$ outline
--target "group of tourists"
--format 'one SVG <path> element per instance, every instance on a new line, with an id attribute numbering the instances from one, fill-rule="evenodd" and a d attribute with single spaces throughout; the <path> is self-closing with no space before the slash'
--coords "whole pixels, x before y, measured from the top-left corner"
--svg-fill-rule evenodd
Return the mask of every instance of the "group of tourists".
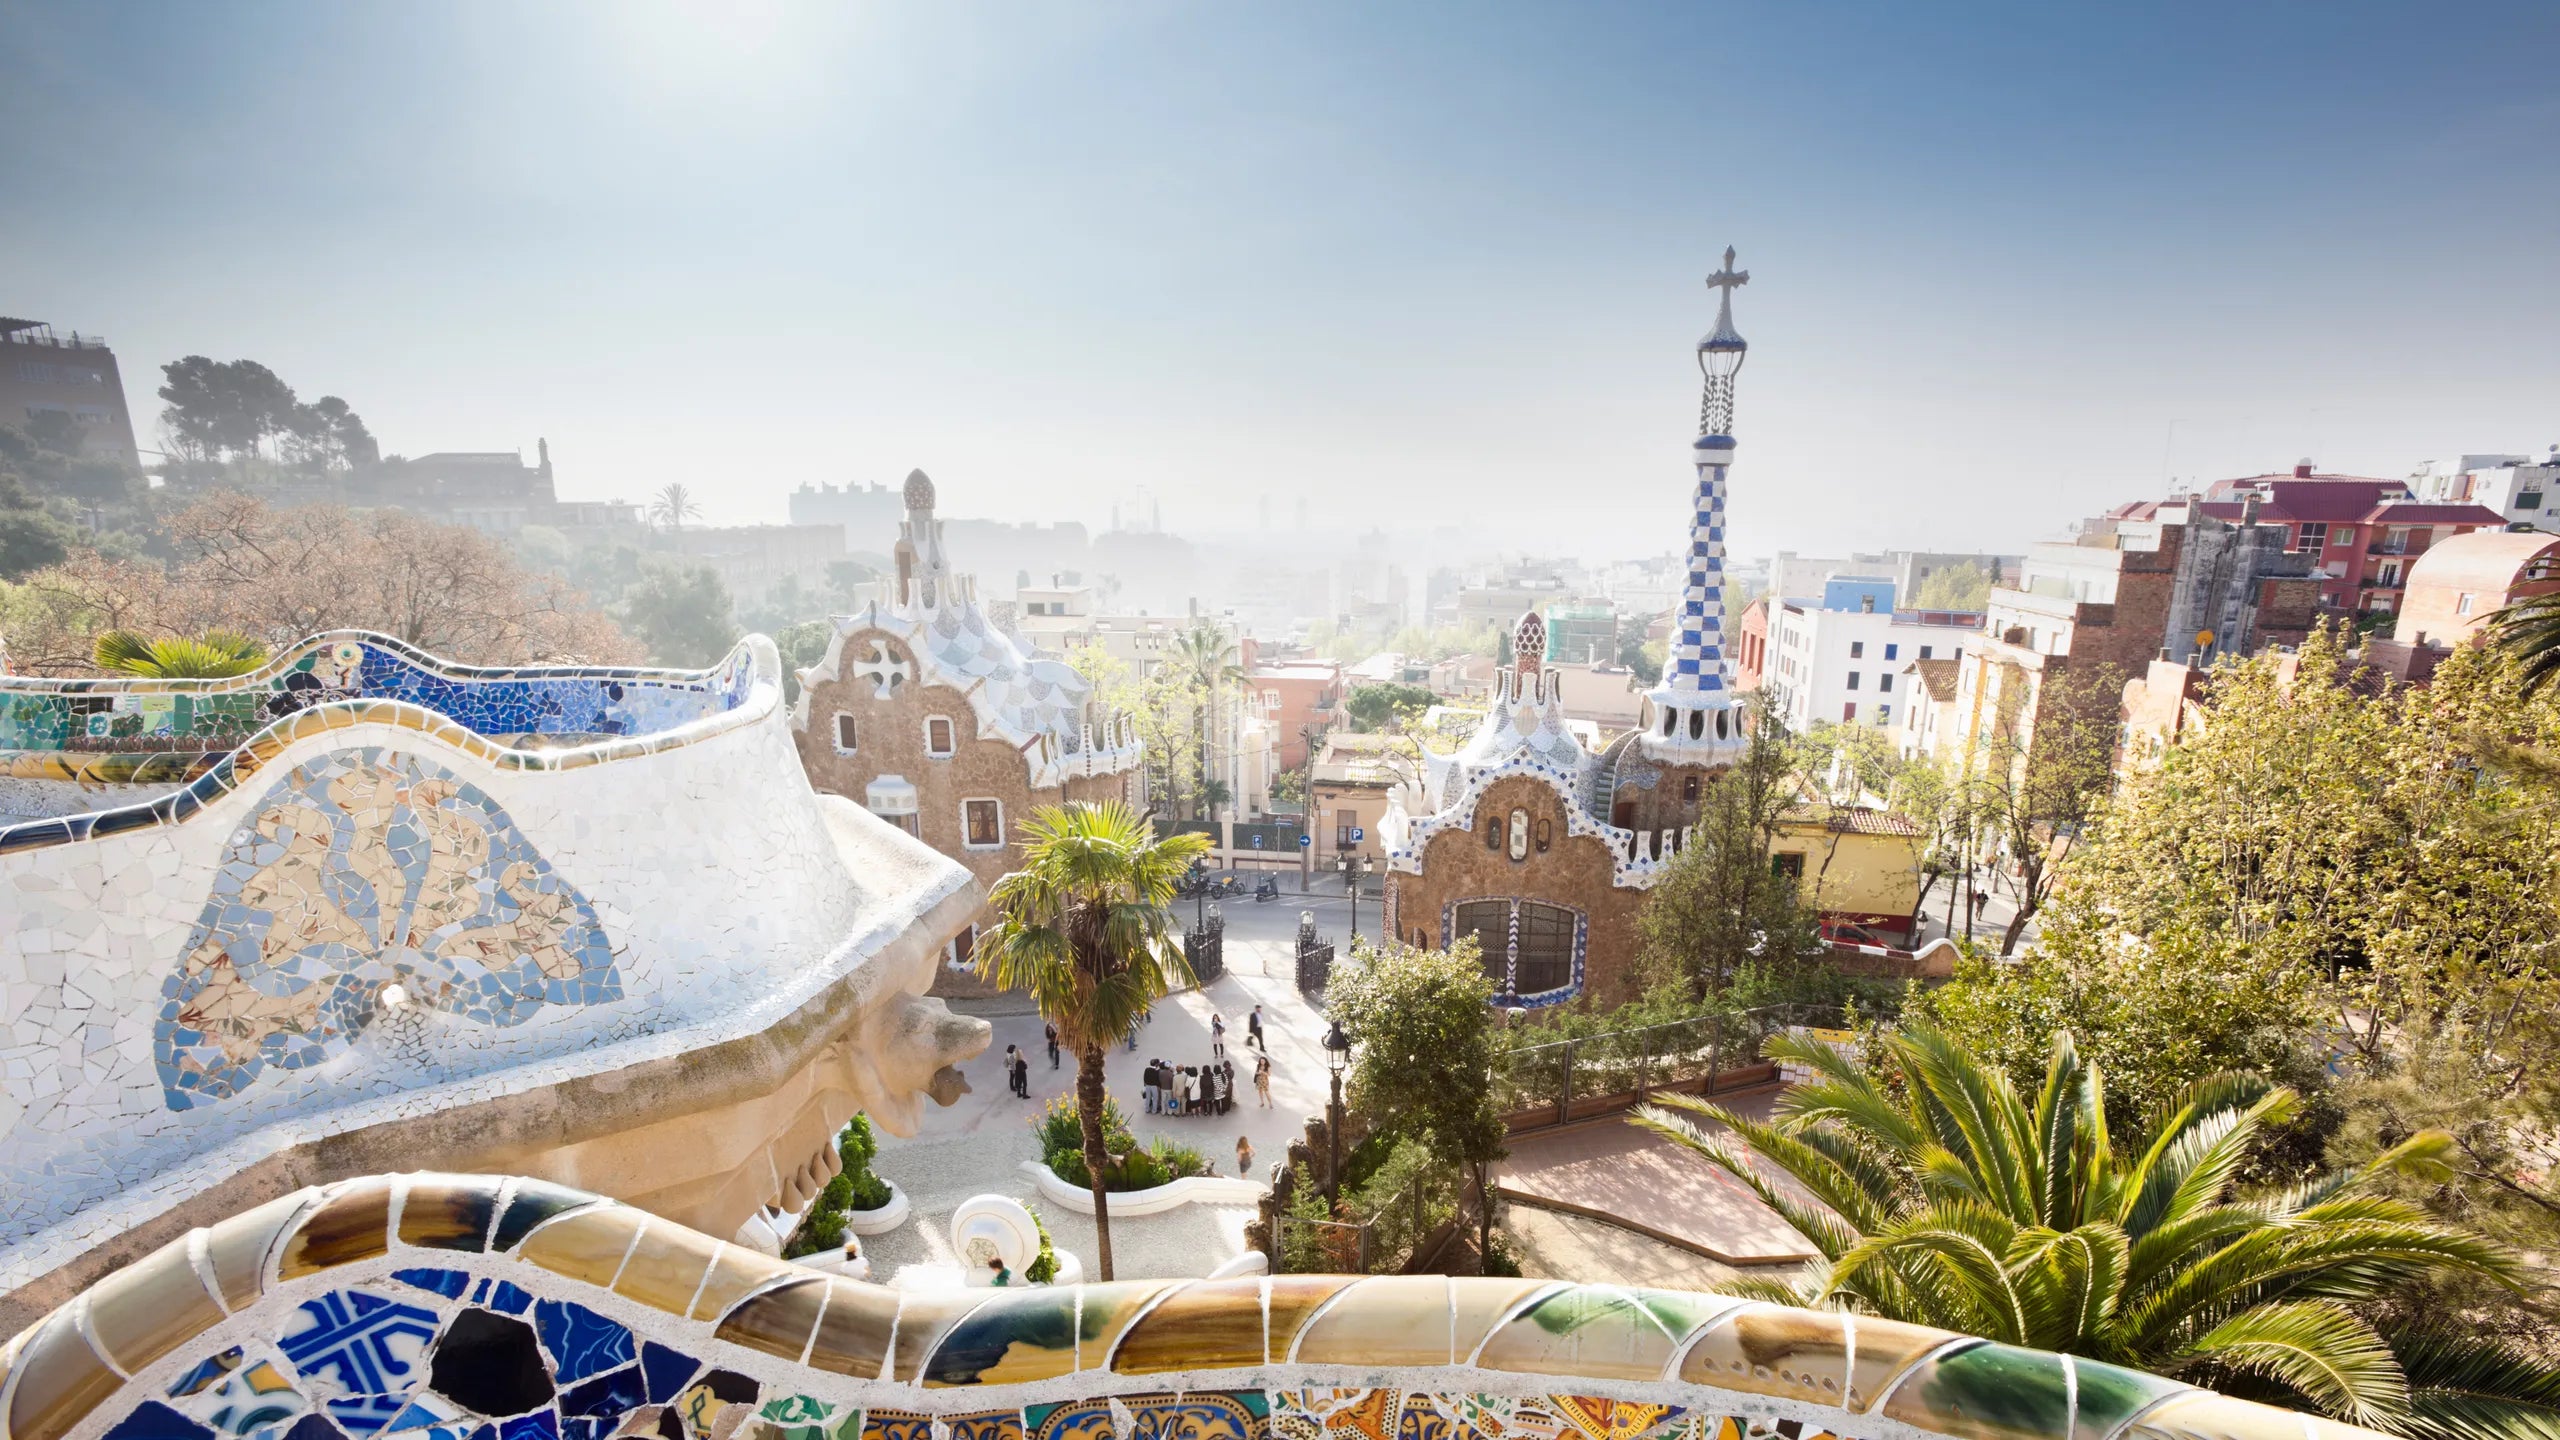
<path id="1" fill-rule="evenodd" d="M 1211 1023 L 1211 1054 L 1206 1064 L 1179 1065 L 1160 1059 L 1150 1060 L 1141 1072 L 1146 1113 L 1176 1116 L 1222 1115 L 1230 1113 L 1235 1103 L 1239 1072 L 1238 1062 L 1228 1056 L 1224 1015 L 1213 1015 Z M 1258 1004 L 1249 1015 L 1245 1049 L 1251 1082 L 1263 1108 L 1270 1108 L 1271 1060 L 1263 1030 L 1262 1008 Z"/>

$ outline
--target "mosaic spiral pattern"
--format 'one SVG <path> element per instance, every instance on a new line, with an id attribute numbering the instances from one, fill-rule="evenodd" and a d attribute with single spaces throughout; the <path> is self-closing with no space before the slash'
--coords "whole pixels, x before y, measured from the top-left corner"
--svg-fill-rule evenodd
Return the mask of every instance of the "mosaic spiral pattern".
<path id="1" fill-rule="evenodd" d="M 165 981 L 154 1036 L 155 1058 L 169 1109 L 230 1099 L 270 1066 L 291 1070 L 316 1065 L 345 1050 L 376 1018 L 386 988 L 397 983 L 418 1005 L 487 1026 L 519 1026 L 548 1005 L 590 1005 L 620 998 L 623 993 L 609 942 L 590 902 L 556 873 L 495 800 L 431 761 L 376 746 L 334 751 L 298 767 L 275 786 L 229 843 L 180 967 Z"/>
<path id="2" fill-rule="evenodd" d="M 364 1179 L 282 1197 L 144 1257 L 0 1348 L 0 1440 L 616 1440 L 1566 1440 L 1879 1440 L 1919 1433 L 1963 1440 L 2364 1440 L 2371 1432 L 2224 1397 L 2143 1373 L 1918 1327 L 1692 1293 L 1528 1280 L 1305 1276 L 907 1293 L 823 1274 L 728 1245 L 598 1197 L 533 1180 L 424 1174 Z"/>

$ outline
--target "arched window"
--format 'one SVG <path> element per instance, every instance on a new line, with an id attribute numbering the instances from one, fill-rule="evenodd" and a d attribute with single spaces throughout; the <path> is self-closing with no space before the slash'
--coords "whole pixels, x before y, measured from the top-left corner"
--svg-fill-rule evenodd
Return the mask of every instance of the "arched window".
<path id="1" fill-rule="evenodd" d="M 1490 851 L 1500 851 L 1503 846 L 1503 825 L 1499 816 L 1490 817 L 1485 821 L 1484 836 L 1486 848 Z"/>
<path id="2" fill-rule="evenodd" d="M 1479 941 L 1483 969 L 1499 990 L 1507 990 L 1510 946 L 1509 924 L 1511 903 L 1500 899 L 1468 902 L 1456 906 L 1450 937 L 1452 946 L 1471 935 Z"/>
<path id="3" fill-rule="evenodd" d="M 1523 809 L 1515 809 L 1510 813 L 1509 826 L 1509 858 L 1516 862 L 1526 859 L 1529 843 L 1529 826 L 1527 812 Z"/>
<path id="4" fill-rule="evenodd" d="M 1525 899 L 1518 904 L 1518 938 L 1514 966 L 1515 994 L 1536 994 L 1563 989 L 1573 984 L 1573 951 L 1578 917 L 1570 910 Z"/>
<path id="5" fill-rule="evenodd" d="M 1535 849 L 1542 854 L 1549 851 L 1552 839 L 1552 821 L 1542 818 L 1535 823 Z"/>

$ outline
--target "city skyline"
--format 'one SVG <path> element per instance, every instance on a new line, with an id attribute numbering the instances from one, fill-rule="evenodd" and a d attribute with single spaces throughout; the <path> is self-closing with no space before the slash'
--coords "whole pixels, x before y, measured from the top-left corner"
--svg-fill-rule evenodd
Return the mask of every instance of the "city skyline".
<path id="1" fill-rule="evenodd" d="M 2530 342 L 2560 318 L 2547 247 L 2560 100 L 2536 67 L 2560 21 L 2527 7 L 2175 10 L 2122 18 L 1980 7 L 1955 25 L 1893 11 L 1303 9 L 1250 15 L 1137 5 L 1073 14 L 774 6 L 357 12 L 279 6 L 155 16 L 0 5 L 0 35 L 27 73 L 0 101 L 17 188 L 45 204 L 0 239 L 6 308 L 112 339 L 148 446 L 160 364 L 190 353 L 264 360 L 308 397 L 343 394 L 394 452 L 554 447 L 564 496 L 633 498 L 682 480 L 716 523 L 776 521 L 799 483 L 890 483 L 919 465 L 948 484 L 957 512 L 1099 523 L 1142 488 L 1182 534 L 1250 530 L 1260 510 L 1400 531 L 1473 520 L 1492 546 L 1604 558 L 1664 550 L 1685 504 L 1694 340 L 1714 314 L 1703 279 L 1727 243 L 1755 270 L 1742 454 L 1732 481 L 1734 552 L 2021 547 L 2112 503 L 2296 462 L 2396 479 L 2427 459 L 2560 441 L 2560 358 Z"/>

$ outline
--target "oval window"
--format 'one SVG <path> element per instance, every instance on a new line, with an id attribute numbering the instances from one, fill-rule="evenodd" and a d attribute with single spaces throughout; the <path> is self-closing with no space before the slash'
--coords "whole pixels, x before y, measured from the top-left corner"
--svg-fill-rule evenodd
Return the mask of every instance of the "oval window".
<path id="1" fill-rule="evenodd" d="M 1535 843 L 1537 851 L 1544 854 L 1550 849 L 1552 834 L 1552 825 L 1549 820 L 1541 819 L 1535 825 Z"/>
<path id="2" fill-rule="evenodd" d="M 1528 817 L 1525 809 L 1516 809 L 1511 812 L 1509 823 L 1509 858 L 1518 861 L 1525 859 L 1528 852 L 1530 834 Z"/>

